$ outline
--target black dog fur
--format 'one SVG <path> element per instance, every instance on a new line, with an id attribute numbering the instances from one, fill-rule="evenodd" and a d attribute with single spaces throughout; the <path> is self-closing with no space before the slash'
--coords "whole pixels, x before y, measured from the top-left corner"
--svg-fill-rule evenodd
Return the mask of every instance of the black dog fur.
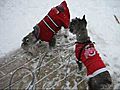
<path id="1" fill-rule="evenodd" d="M 82 19 L 76 17 L 74 20 L 73 18 L 71 22 L 70 23 L 70 27 L 69 25 L 70 31 L 71 33 L 76 34 L 77 43 L 78 42 L 85 44 L 85 43 L 90 41 L 90 39 L 88 35 L 87 28 L 86 30 L 87 22 L 85 18 L 85 14 Z M 111 77 L 108 71 L 104 71 L 106 72 L 103 72 L 99 74 L 97 74 L 97 75 L 93 77 L 88 80 L 88 84 L 89 90 L 112 90 L 113 86 L 112 88 L 112 82 Z M 79 64 L 80 65 L 77 61 L 77 63 L 80 68 Z"/>

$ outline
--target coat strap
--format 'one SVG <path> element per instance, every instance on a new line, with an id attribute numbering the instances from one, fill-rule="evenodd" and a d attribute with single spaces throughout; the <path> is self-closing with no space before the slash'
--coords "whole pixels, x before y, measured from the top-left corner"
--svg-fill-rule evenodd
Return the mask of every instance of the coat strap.
<path id="1" fill-rule="evenodd" d="M 43 21 L 48 28 L 55 34 L 56 34 L 55 30 L 53 30 L 47 22 L 43 19 Z"/>

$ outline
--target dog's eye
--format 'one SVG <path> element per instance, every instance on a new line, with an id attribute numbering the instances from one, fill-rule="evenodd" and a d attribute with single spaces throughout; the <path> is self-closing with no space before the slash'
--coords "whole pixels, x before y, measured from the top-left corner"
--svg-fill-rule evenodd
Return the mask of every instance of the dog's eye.
<path id="1" fill-rule="evenodd" d="M 29 39 L 27 37 L 26 42 L 29 42 Z"/>

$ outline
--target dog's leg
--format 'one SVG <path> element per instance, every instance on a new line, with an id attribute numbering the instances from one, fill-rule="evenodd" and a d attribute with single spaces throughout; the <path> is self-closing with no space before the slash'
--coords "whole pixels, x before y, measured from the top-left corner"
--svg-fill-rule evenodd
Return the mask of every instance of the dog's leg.
<path id="1" fill-rule="evenodd" d="M 49 41 L 49 49 L 52 50 L 50 49 L 55 48 L 56 42 L 56 35 L 54 35 L 51 41 L 50 43 Z"/>
<path id="2" fill-rule="evenodd" d="M 76 61 L 77 65 L 78 65 L 78 69 L 77 73 L 79 74 L 79 73 L 82 69 L 82 63 L 80 61 Z"/>
<path id="3" fill-rule="evenodd" d="M 79 70 L 81 71 L 82 69 L 82 63 L 80 61 L 76 61 L 76 62 L 78 65 Z"/>
<path id="4" fill-rule="evenodd" d="M 69 34 L 67 29 L 66 28 L 64 33 L 65 43 L 68 43 L 69 42 L 68 39 Z"/>

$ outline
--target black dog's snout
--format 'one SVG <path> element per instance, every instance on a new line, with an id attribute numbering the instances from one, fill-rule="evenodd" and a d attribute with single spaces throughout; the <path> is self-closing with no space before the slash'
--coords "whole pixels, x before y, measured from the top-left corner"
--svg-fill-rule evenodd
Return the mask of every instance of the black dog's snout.
<path id="1" fill-rule="evenodd" d="M 29 39 L 26 37 L 24 37 L 22 41 L 22 42 L 21 46 L 25 46 L 28 45 Z"/>
<path id="2" fill-rule="evenodd" d="M 69 30 L 72 34 L 73 33 L 73 29 L 70 28 Z"/>
<path id="3" fill-rule="evenodd" d="M 23 42 L 22 45 L 29 45 L 25 42 Z"/>
<path id="4" fill-rule="evenodd" d="M 72 34 L 74 30 L 74 23 L 72 22 L 70 22 L 69 29 L 69 30 Z"/>

